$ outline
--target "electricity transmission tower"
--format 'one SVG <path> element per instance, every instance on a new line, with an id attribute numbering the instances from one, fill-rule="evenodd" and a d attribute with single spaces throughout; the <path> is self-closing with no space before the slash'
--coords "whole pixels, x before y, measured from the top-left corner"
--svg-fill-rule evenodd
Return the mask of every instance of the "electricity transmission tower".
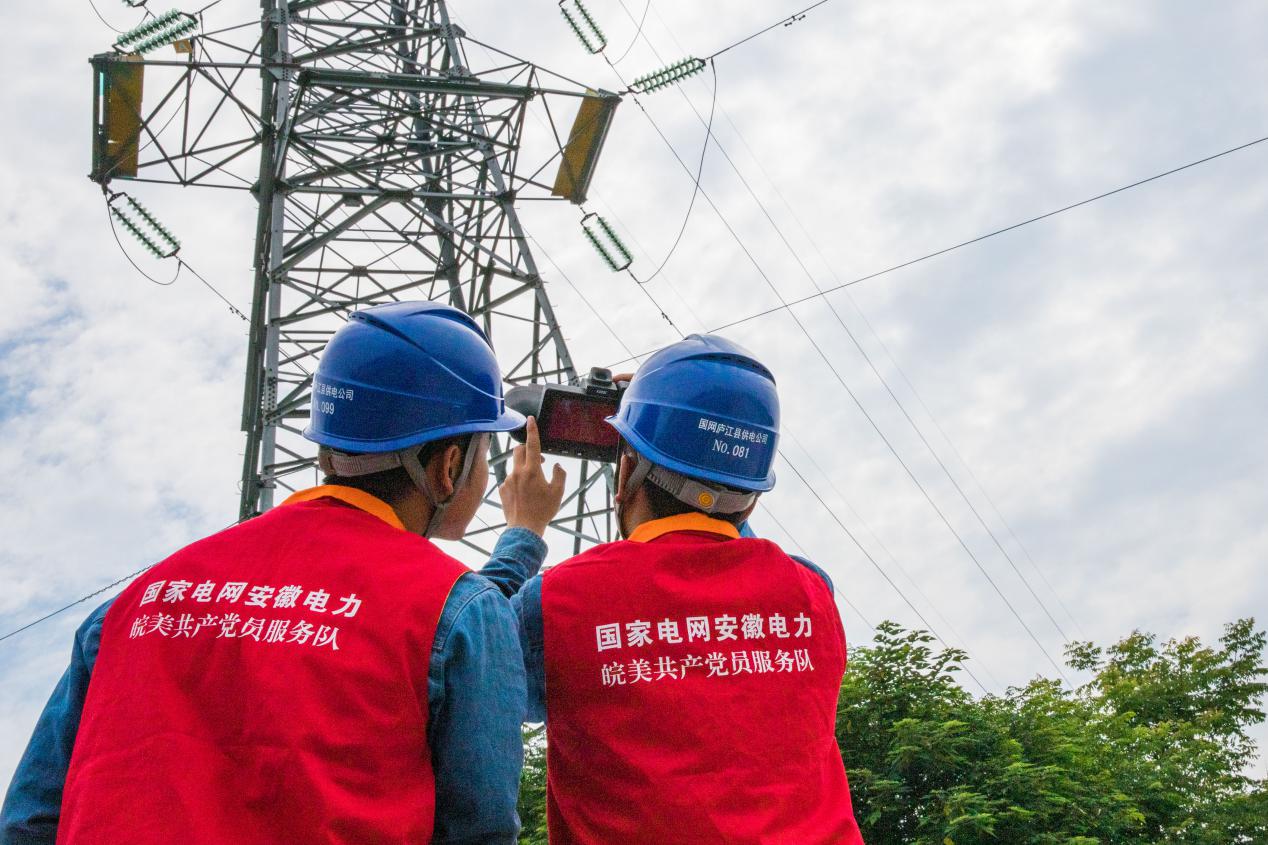
<path id="1" fill-rule="evenodd" d="M 271 507 L 285 491 L 309 485 L 315 476 L 315 448 L 300 436 L 311 406 L 312 373 L 326 341 L 351 311 L 393 300 L 427 298 L 448 302 L 479 320 L 496 346 L 507 383 L 576 381 L 578 374 L 515 208 L 516 200 L 561 198 L 582 202 L 618 96 L 585 88 L 477 41 L 491 67 L 472 68 L 467 35 L 451 18 L 444 0 L 261 0 L 261 21 L 212 27 L 201 13 L 148 14 L 138 28 L 120 37 L 113 52 L 94 56 L 94 179 L 103 185 L 117 219 L 157 255 L 174 255 L 179 244 L 133 197 L 114 190 L 114 179 L 251 191 L 258 203 L 242 422 L 246 437 L 240 514 L 244 519 Z M 566 507 L 552 527 L 572 537 L 574 546 L 611 539 L 611 467 L 583 464 L 571 475 Z M 540 109 L 553 137 L 526 144 L 523 127 L 530 108 Z M 509 443 L 495 437 L 490 462 L 499 481 L 504 475 Z M 499 530 L 495 514 L 466 538 L 477 549 L 480 535 Z M 561 137 L 556 120 L 572 112 L 572 129 Z M 537 179 L 550 166 L 559 168 L 552 185 Z M 484 515 L 497 506 L 491 492 Z"/>

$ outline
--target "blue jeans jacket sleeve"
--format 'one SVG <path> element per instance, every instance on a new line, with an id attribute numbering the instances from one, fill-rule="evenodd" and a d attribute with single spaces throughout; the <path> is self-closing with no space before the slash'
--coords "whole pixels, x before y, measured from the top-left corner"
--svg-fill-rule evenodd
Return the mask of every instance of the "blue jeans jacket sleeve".
<path id="1" fill-rule="evenodd" d="M 525 694 L 522 657 L 509 602 L 492 584 L 473 573 L 461 576 L 448 598 L 434 642 L 429 674 L 429 741 L 435 775 L 436 807 L 433 843 L 478 843 L 490 845 L 510 845 L 517 840 L 519 820 L 516 808 L 522 762 L 521 726 Z"/>
<path id="2" fill-rule="evenodd" d="M 530 579 L 519 593 L 511 597 L 511 601 L 519 629 L 520 645 L 523 653 L 527 687 L 527 710 L 524 721 L 543 724 L 546 720 L 543 617 L 541 598 L 542 580 L 540 575 Z"/>
<path id="3" fill-rule="evenodd" d="M 524 707 L 523 664 L 511 611 L 505 599 L 538 570 L 546 554 L 545 542 L 526 529 L 507 529 L 482 573 L 462 576 L 442 612 L 429 669 L 429 735 L 437 784 L 436 843 L 514 843 L 519 820 L 515 811 L 522 751 L 519 729 Z M 63 789 L 109 601 L 93 612 L 77 631 L 69 665 L 41 715 L 0 809 L 0 845 L 54 845 Z"/>
<path id="4" fill-rule="evenodd" d="M 830 593 L 835 593 L 834 585 L 831 579 L 826 572 L 820 567 L 806 558 L 796 555 L 788 555 L 794 560 L 806 567 L 820 577 L 826 584 Z"/>
<path id="5" fill-rule="evenodd" d="M 540 537 L 523 528 L 504 531 L 488 564 L 478 574 L 463 575 L 455 585 L 441 615 L 430 662 L 428 734 L 436 780 L 436 820 L 433 842 L 437 845 L 515 843 L 520 822 L 516 810 L 523 753 L 520 726 L 524 717 L 524 665 L 512 610 L 505 596 L 514 594 L 539 569 L 547 549 Z"/>
<path id="6" fill-rule="evenodd" d="M 499 588 L 504 596 L 509 598 L 519 591 L 527 579 L 536 574 L 545 558 L 547 546 L 543 539 L 528 529 L 520 528 L 507 528 L 501 535 L 487 564 L 478 573 Z"/>
<path id="7" fill-rule="evenodd" d="M 28 746 L 20 761 L 0 811 L 0 844 L 9 845 L 51 845 L 55 842 L 63 789 L 91 673 L 99 645 L 102 622 L 113 598 L 93 612 L 76 632 L 69 665 L 54 690 L 40 717 Z"/>

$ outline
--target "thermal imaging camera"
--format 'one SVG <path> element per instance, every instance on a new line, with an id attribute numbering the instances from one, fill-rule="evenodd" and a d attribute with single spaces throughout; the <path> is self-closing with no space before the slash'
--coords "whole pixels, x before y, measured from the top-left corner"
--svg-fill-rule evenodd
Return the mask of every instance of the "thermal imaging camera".
<path id="1" fill-rule="evenodd" d="M 505 395 L 507 405 L 525 415 L 536 417 L 543 453 L 611 463 L 619 458 L 619 434 L 605 420 L 616 413 L 626 383 L 614 383 L 610 369 L 593 368 L 579 385 L 522 385 L 511 388 Z M 517 441 L 524 442 L 526 435 L 525 428 L 510 432 Z"/>

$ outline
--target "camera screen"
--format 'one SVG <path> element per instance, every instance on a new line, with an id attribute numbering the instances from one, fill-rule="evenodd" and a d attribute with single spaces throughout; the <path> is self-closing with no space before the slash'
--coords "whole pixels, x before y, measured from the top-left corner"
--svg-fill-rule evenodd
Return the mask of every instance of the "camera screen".
<path id="1" fill-rule="evenodd" d="M 615 449 L 618 444 L 618 434 L 604 419 L 616 412 L 615 402 L 597 401 L 592 398 L 554 394 L 547 413 L 543 413 L 543 426 L 542 435 L 544 440 L 569 442 L 595 446 L 606 449 Z"/>

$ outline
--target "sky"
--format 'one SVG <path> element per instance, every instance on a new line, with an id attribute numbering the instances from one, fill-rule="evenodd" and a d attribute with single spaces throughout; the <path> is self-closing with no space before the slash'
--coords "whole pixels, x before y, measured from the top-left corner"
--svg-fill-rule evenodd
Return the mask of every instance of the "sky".
<path id="1" fill-rule="evenodd" d="M 1067 638 L 1110 642 L 1135 630 L 1212 640 L 1236 617 L 1268 618 L 1268 437 L 1268 142 L 726 330 L 770 366 L 781 388 L 785 434 L 778 483 L 753 525 L 822 565 L 836 582 L 851 643 L 862 645 L 882 618 L 933 629 L 971 655 L 970 667 L 991 693 L 1056 671 Z M 647 289 L 682 332 L 708 330 L 1268 135 L 1268 55 L 1262 49 L 1268 6 L 1253 2 L 931 2 L 834 0 L 719 57 L 712 71 L 619 108 L 589 202 L 628 238 L 643 276 L 662 262 L 686 219 L 683 241 Z M 244 324 L 187 273 L 163 288 L 137 275 L 113 241 L 98 187 L 89 181 L 89 64 L 114 38 L 87 3 L 12 1 L 0 9 L 4 31 L 22 33 L 3 54 L 8 153 L 1 161 L 0 267 L 7 301 L 0 313 L 0 463 L 9 479 L 0 496 L 0 635 L 231 523 L 237 514 Z M 578 365 L 608 365 L 678 338 L 628 276 L 610 274 L 580 235 L 575 207 L 533 202 L 520 212 Z M 610 39 L 609 55 L 626 81 L 688 55 L 707 55 L 798 9 L 798 4 L 652 2 L 636 41 L 642 0 L 585 0 Z M 249 302 L 253 210 L 248 197 L 141 186 L 135 192 L 185 243 L 181 255 L 242 308 Z M 12 771 L 92 600 L 0 643 L 0 779 Z M 474 0 L 450 5 L 470 35 L 598 88 L 623 87 L 608 65 L 582 51 L 551 3 Z M 689 173 L 698 163 L 715 84 L 714 132 L 695 205 Z M 254 19 L 256 3 L 226 0 L 209 13 L 221 25 Z M 101 15 L 120 28 L 135 22 L 119 0 L 97 0 Z M 165 282 L 174 268 L 141 261 L 143 267 Z M 578 291 L 619 331 L 613 337 Z"/>

